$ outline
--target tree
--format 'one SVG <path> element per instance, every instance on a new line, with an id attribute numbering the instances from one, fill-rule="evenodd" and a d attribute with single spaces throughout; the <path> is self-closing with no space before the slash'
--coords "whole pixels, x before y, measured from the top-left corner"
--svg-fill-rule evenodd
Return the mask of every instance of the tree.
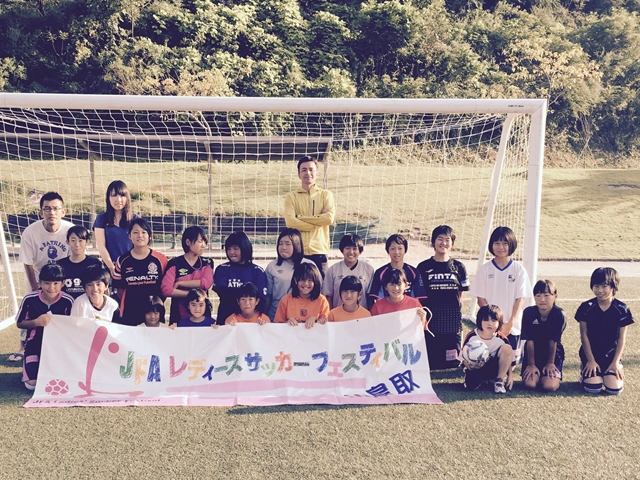
<path id="1" fill-rule="evenodd" d="M 597 129 L 596 145 L 606 150 L 627 152 L 640 147 L 640 131 L 638 127 L 640 120 L 640 22 L 637 14 L 620 9 L 614 9 L 610 15 L 589 15 L 575 37 L 594 61 L 598 63 L 602 72 L 602 81 L 603 85 L 600 100 L 591 117 L 584 120 L 590 122 L 588 126 Z"/>

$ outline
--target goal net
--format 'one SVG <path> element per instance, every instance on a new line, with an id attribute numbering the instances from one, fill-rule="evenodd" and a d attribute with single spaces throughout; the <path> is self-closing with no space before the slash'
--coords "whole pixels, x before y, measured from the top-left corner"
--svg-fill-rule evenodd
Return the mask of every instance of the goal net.
<path id="1" fill-rule="evenodd" d="M 91 227 L 95 215 L 105 210 L 105 190 L 110 182 L 120 178 L 130 187 L 134 212 L 152 220 L 155 248 L 167 249 L 168 256 L 181 254 L 180 234 L 188 225 L 199 224 L 208 232 L 210 255 L 222 255 L 221 246 L 231 231 L 245 230 L 251 238 L 258 258 L 275 258 L 275 239 L 284 225 L 284 195 L 300 185 L 295 162 L 305 154 L 321 160 L 318 183 L 333 191 L 336 202 L 336 221 L 331 230 L 334 247 L 345 233 L 358 233 L 366 242 L 364 255 L 385 262 L 384 242 L 389 234 L 401 232 L 411 241 L 407 259 L 413 265 L 433 254 L 428 237 L 435 226 L 445 223 L 456 231 L 455 257 L 464 260 L 484 259 L 490 229 L 501 224 L 513 228 L 521 244 L 514 256 L 523 260 L 532 278 L 535 274 L 546 103 L 542 100 L 445 100 L 218 98 L 0 94 L 0 220 L 3 230 L 0 319 L 11 315 L 24 287 L 20 265 L 16 263 L 21 233 L 26 226 L 37 219 L 41 194 L 57 190 L 65 200 L 68 220 Z"/>

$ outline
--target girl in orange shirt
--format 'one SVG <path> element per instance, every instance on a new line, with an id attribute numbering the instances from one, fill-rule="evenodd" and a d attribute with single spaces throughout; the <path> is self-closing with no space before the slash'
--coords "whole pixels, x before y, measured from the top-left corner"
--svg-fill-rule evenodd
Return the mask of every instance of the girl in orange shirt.
<path id="1" fill-rule="evenodd" d="M 263 325 L 271 321 L 265 314 L 261 312 L 261 308 L 260 295 L 257 287 L 252 282 L 248 282 L 239 288 L 236 296 L 238 307 L 235 313 L 229 316 L 225 321 L 225 325 L 235 326 L 239 323 L 257 323 Z"/>
<path id="2" fill-rule="evenodd" d="M 312 328 L 315 323 L 325 324 L 330 310 L 326 297 L 320 293 L 321 287 L 321 276 L 315 264 L 302 263 L 295 267 L 291 283 L 291 292 L 283 297 L 278 306 L 274 321 L 278 323 L 287 323 L 292 326 L 296 326 L 300 323 L 304 323 L 306 328 Z"/>

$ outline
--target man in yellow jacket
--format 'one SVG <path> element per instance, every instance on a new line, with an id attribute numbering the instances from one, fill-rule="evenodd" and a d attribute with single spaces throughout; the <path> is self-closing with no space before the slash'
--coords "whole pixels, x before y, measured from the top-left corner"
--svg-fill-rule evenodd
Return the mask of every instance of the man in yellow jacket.
<path id="1" fill-rule="evenodd" d="M 316 180 L 318 169 L 318 160 L 312 157 L 304 156 L 298 162 L 298 175 L 301 180 L 301 187 L 287 194 L 285 198 L 285 220 L 287 227 L 298 229 L 301 233 L 306 258 L 310 259 L 318 266 L 323 278 L 327 268 L 327 255 L 330 250 L 330 242 L 329 227 L 335 219 L 335 205 L 332 192 L 321 188 L 316 185 Z"/>

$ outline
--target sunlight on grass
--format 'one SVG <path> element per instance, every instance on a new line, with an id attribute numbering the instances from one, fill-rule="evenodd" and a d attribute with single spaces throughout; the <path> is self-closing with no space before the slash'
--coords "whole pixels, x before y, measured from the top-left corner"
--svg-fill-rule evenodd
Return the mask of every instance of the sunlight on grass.
<path id="1" fill-rule="evenodd" d="M 6 357 L 14 348 L 18 331 L 11 329 L 0 332 L 0 413 L 3 419 L 4 446 L 0 451 L 3 478 L 52 478 L 203 478 L 261 479 L 266 478 L 487 478 L 602 478 L 615 472 L 615 478 L 636 478 L 640 418 L 636 415 L 640 385 L 640 331 L 636 324 L 629 327 L 624 365 L 627 379 L 624 393 L 618 397 L 583 395 L 577 383 L 579 334 L 573 315 L 580 301 L 567 301 L 562 298 L 586 299 L 591 295 L 588 277 L 555 277 L 560 293 L 559 305 L 566 310 L 568 325 L 563 337 L 566 353 L 563 384 L 558 392 L 546 395 L 521 389 L 518 372 L 515 390 L 499 398 L 487 390 L 473 393 L 462 391 L 460 370 L 433 372 L 434 389 L 445 405 L 352 406 L 340 407 L 321 405 L 217 408 L 201 407 L 166 407 L 25 409 L 20 406 L 30 398 L 20 383 L 20 368 L 6 363 Z M 619 298 L 637 298 L 640 280 L 623 278 Z M 631 302 L 631 311 L 640 312 L 640 302 Z"/>

